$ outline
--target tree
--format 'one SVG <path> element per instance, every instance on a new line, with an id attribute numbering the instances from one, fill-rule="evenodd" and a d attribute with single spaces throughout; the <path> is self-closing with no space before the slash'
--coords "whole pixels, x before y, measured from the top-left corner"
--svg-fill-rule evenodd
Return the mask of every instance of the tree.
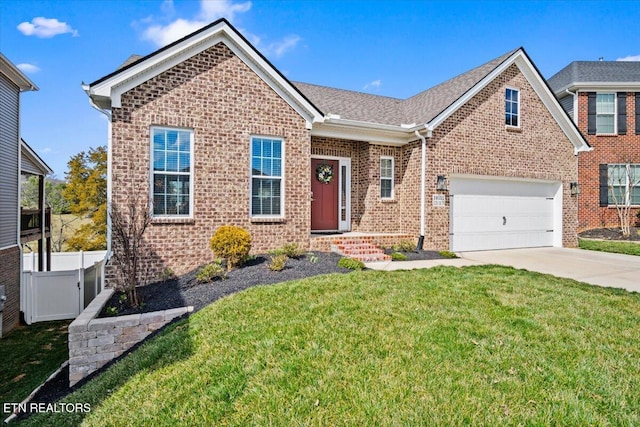
<path id="1" fill-rule="evenodd" d="M 113 206 L 111 210 L 111 233 L 114 250 L 112 259 L 117 266 L 118 276 L 117 287 L 122 291 L 126 292 L 129 304 L 133 307 L 137 307 L 140 302 L 138 298 L 136 287 L 146 279 L 147 272 L 141 267 L 141 247 L 143 243 L 143 236 L 150 222 L 149 208 L 140 203 L 135 196 L 123 209 Z"/>
<path id="2" fill-rule="evenodd" d="M 79 216 L 86 216 L 91 219 L 91 223 L 80 226 L 74 235 L 68 240 L 67 245 L 73 250 L 98 250 L 106 248 L 107 216 L 107 151 L 106 146 L 101 146 L 94 149 L 90 148 L 88 152 L 81 152 L 71 158 L 68 164 L 69 170 L 66 174 L 67 183 L 63 192 L 64 198 L 68 201 L 72 213 Z"/>
<path id="3" fill-rule="evenodd" d="M 617 211 L 621 232 L 624 237 L 629 237 L 631 233 L 631 207 L 639 202 L 634 198 L 640 198 L 636 193 L 640 193 L 640 166 L 628 163 L 625 164 L 609 165 L 608 176 L 608 186 L 609 194 Z"/>

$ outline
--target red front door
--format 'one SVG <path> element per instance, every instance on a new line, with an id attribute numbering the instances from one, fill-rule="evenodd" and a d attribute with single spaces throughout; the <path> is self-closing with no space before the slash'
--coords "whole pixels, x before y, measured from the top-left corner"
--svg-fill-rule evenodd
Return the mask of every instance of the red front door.
<path id="1" fill-rule="evenodd" d="M 339 162 L 336 160 L 311 159 L 311 189 L 313 197 L 311 212 L 311 230 L 338 230 L 338 190 Z M 324 172 L 324 176 L 319 177 L 319 171 Z M 326 181 L 332 173 L 331 179 L 327 182 L 323 182 L 322 179 Z"/>

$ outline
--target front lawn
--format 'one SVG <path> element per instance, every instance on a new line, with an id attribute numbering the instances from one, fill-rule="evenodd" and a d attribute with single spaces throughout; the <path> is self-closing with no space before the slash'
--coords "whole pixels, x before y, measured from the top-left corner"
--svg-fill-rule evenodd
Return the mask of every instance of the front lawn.
<path id="1" fill-rule="evenodd" d="M 598 251 L 624 254 L 640 256 L 640 243 L 627 242 L 621 241 L 597 240 L 579 239 L 579 247 L 582 249 Z"/>
<path id="2" fill-rule="evenodd" d="M 640 295 L 619 290 L 588 286 L 569 280 L 500 266 L 479 266 L 462 268 L 440 267 L 424 270 L 387 272 L 365 271 L 342 275 L 327 275 L 271 286 L 255 287 L 223 299 L 178 322 L 66 398 L 68 402 L 91 403 L 90 414 L 39 414 L 26 420 L 26 425 L 76 425 L 83 421 L 88 426 L 157 425 L 251 425 L 364 426 L 429 425 L 640 425 L 640 335 L 638 331 Z"/>
<path id="3" fill-rule="evenodd" d="M 52 374 L 68 357 L 67 328 L 71 321 L 55 321 L 51 322 L 36 323 L 30 326 L 19 326 L 0 339 L 0 363 L 2 367 L 0 371 L 0 404 L 9 403 L 19 403 Z M 9 415 L 3 411 L 2 413 L 5 417 Z M 4 405 L 0 406 L 4 410 Z"/>

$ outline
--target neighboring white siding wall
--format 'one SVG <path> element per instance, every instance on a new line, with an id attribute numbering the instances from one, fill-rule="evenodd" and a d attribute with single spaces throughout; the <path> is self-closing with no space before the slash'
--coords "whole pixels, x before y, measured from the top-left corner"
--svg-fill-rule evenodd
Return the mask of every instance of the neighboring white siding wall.
<path id="1" fill-rule="evenodd" d="M 3 75 L 0 73 L 0 248 L 15 246 L 17 242 L 19 197 L 18 190 L 18 165 L 20 145 L 19 140 L 19 88 Z"/>
<path id="2" fill-rule="evenodd" d="M 561 105 L 572 119 L 573 119 L 574 102 L 574 97 L 570 95 L 558 99 Z"/>

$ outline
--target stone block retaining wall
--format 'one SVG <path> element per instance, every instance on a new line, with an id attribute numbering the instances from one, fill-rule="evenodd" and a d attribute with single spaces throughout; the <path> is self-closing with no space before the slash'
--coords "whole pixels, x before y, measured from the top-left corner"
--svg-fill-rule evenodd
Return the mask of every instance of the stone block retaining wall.
<path id="1" fill-rule="evenodd" d="M 104 289 L 69 326 L 69 383 L 71 387 L 81 380 L 102 367 L 113 359 L 118 357 L 133 346 L 144 339 L 154 331 L 162 327 L 181 315 L 194 311 L 192 306 L 139 314 L 105 318 L 96 318 L 113 293 L 114 289 Z"/>

